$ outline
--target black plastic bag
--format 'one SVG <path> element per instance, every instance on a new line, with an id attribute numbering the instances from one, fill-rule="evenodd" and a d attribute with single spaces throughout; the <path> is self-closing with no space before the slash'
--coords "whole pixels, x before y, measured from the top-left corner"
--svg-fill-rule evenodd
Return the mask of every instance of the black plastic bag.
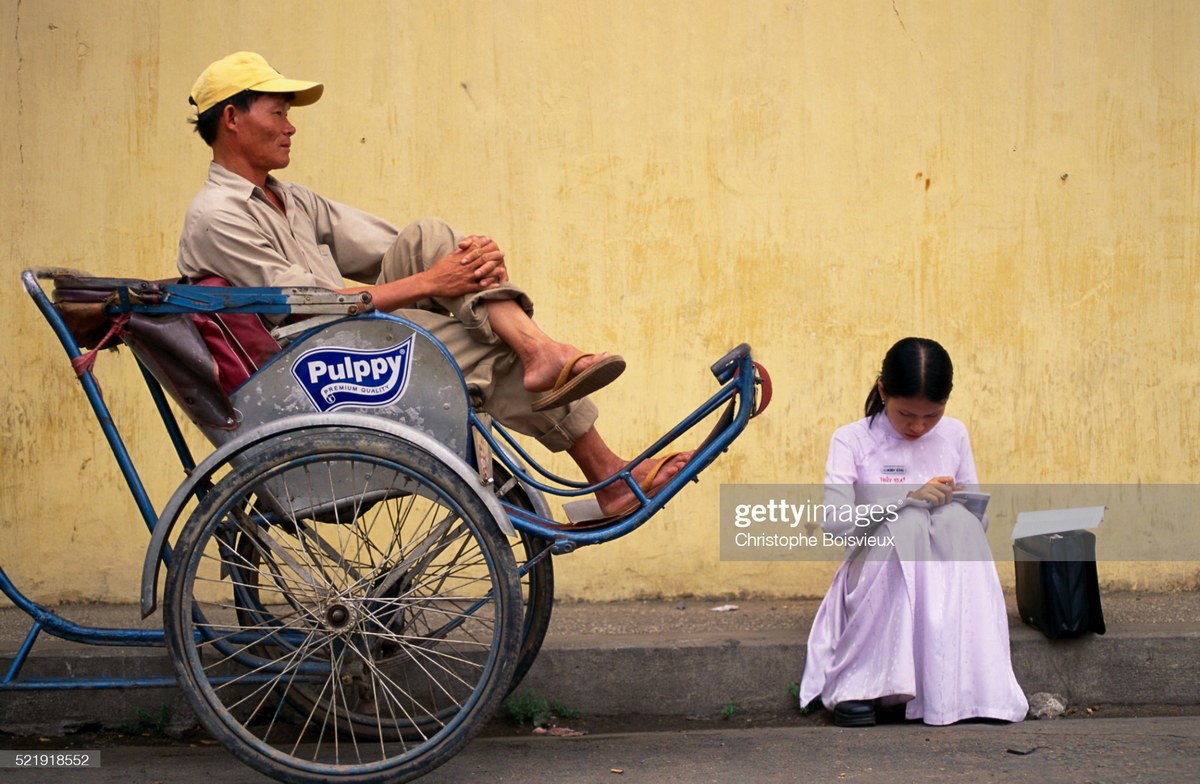
<path id="1" fill-rule="evenodd" d="M 1080 530 L 1063 533 L 1033 536 L 1014 540 L 1014 553 L 1018 610 L 1023 621 L 1040 630 L 1050 639 L 1077 637 L 1090 633 L 1104 634 L 1106 630 L 1101 604 L 1095 555 L 1095 536 L 1091 531 Z"/>

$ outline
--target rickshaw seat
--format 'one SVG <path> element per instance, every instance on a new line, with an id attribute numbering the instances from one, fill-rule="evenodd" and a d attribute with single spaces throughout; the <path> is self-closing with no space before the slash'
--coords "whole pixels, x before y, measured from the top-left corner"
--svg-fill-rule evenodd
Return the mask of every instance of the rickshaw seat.
<path id="1" fill-rule="evenodd" d="M 237 428 L 236 418 L 230 395 L 282 349 L 260 316 L 253 313 L 183 313 L 150 314 L 134 312 L 112 314 L 111 307 L 127 303 L 134 305 L 154 305 L 166 302 L 168 285 L 189 283 L 181 279 L 147 280 L 124 278 L 98 278 L 65 271 L 54 276 L 53 303 L 81 349 L 90 349 L 75 366 L 78 374 L 90 368 L 98 350 L 124 343 L 194 422 L 202 427 L 224 430 Z M 191 285 L 229 288 L 231 284 L 220 276 L 209 276 Z"/>
<path id="2" fill-rule="evenodd" d="M 95 278 L 63 273 L 54 276 L 53 302 L 80 348 L 89 350 L 75 362 L 77 374 L 89 370 L 98 351 L 124 343 L 194 422 L 205 427 L 229 429 L 236 426 L 235 413 L 228 397 L 232 381 L 240 375 L 242 382 L 249 376 L 245 365 L 222 338 L 226 331 L 219 323 L 220 314 L 175 314 L 152 315 L 137 312 L 111 313 L 110 308 L 124 303 L 152 305 L 166 301 L 166 286 L 178 280 L 151 281 L 121 278 Z M 225 318 L 245 314 L 224 314 Z"/>
<path id="3" fill-rule="evenodd" d="M 467 454 L 469 401 L 458 366 L 437 341 L 408 321 L 370 318 L 343 323 L 346 317 L 374 311 L 369 295 L 343 295 L 317 288 L 237 289 L 238 297 L 212 304 L 190 293 L 179 280 L 153 281 L 119 278 L 93 278 L 66 270 L 53 275 L 53 302 L 81 349 L 91 349 L 74 364 L 80 376 L 89 369 L 99 349 L 125 343 L 147 371 L 215 445 L 221 445 L 244 426 L 257 427 L 278 417 L 352 407 L 404 422 L 430 434 L 459 454 Z M 383 365 L 395 373 L 396 386 L 386 389 L 360 385 L 357 376 L 347 384 L 338 380 L 342 365 Z M 324 384 L 338 381 L 339 389 L 307 390 L 297 375 L 309 356 L 314 364 L 329 368 Z M 298 331 L 305 336 L 301 344 L 275 338 L 259 313 L 243 312 L 251 308 L 281 315 L 288 326 L 275 334 Z M 232 288 L 223 278 L 209 277 L 191 285 Z M 156 306 L 164 304 L 163 312 L 143 312 Z M 407 390 L 410 374 L 415 387 Z"/>

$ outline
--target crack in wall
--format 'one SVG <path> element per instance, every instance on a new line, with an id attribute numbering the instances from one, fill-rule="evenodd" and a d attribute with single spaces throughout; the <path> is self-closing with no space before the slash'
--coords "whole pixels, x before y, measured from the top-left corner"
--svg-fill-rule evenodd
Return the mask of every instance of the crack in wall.
<path id="1" fill-rule="evenodd" d="M 901 28 L 907 38 L 913 43 L 917 50 L 920 59 L 923 64 L 924 60 L 923 52 L 913 36 L 908 30 L 900 13 L 896 4 L 895 0 L 893 0 L 892 5 L 893 12 L 896 17 Z"/>
<path id="2" fill-rule="evenodd" d="M 21 32 L 21 22 L 22 0 L 18 0 L 16 7 L 14 31 L 14 45 L 16 72 L 15 86 L 16 94 L 16 114 L 17 118 L 16 127 L 18 159 L 20 165 L 24 165 L 23 146 L 23 135 L 21 131 L 23 112 L 22 75 L 23 60 L 20 46 Z"/>

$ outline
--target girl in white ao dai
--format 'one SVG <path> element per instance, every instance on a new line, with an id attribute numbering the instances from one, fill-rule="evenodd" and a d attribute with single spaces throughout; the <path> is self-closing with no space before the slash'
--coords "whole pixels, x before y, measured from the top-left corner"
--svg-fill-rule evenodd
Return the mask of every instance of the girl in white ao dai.
<path id="1" fill-rule="evenodd" d="M 877 504 L 897 511 L 872 528 L 855 530 L 855 521 L 827 519 L 822 528 L 833 534 L 872 532 L 876 545 L 850 549 L 820 607 L 810 633 L 800 695 L 801 708 L 819 703 L 834 711 L 834 723 L 843 726 L 874 725 L 878 708 L 902 705 L 905 718 L 939 726 L 974 717 L 1019 721 L 1027 714 L 1028 704 L 1011 668 L 1006 607 L 985 535 L 986 523 L 952 500 L 953 491 L 978 482 L 967 430 L 961 422 L 943 415 L 952 385 L 952 366 L 946 350 L 930 339 L 906 338 L 891 348 L 866 404 L 866 417 L 836 430 L 832 440 L 825 476 L 825 504 Z"/>

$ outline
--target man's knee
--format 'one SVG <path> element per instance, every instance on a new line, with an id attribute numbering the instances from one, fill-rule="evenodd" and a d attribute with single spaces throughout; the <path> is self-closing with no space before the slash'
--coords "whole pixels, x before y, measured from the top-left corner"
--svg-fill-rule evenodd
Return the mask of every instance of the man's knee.
<path id="1" fill-rule="evenodd" d="M 380 283 L 404 278 L 429 269 L 441 258 L 455 250 L 462 236 L 441 218 L 424 217 L 410 223 L 401 230 L 393 244 L 384 257 Z"/>
<path id="2" fill-rule="evenodd" d="M 445 221 L 440 218 L 427 217 L 418 219 L 404 227 L 404 231 L 414 233 L 417 237 L 417 246 L 420 250 L 422 268 L 427 269 L 448 253 L 452 253 L 462 239 L 462 235 L 457 232 Z"/>

